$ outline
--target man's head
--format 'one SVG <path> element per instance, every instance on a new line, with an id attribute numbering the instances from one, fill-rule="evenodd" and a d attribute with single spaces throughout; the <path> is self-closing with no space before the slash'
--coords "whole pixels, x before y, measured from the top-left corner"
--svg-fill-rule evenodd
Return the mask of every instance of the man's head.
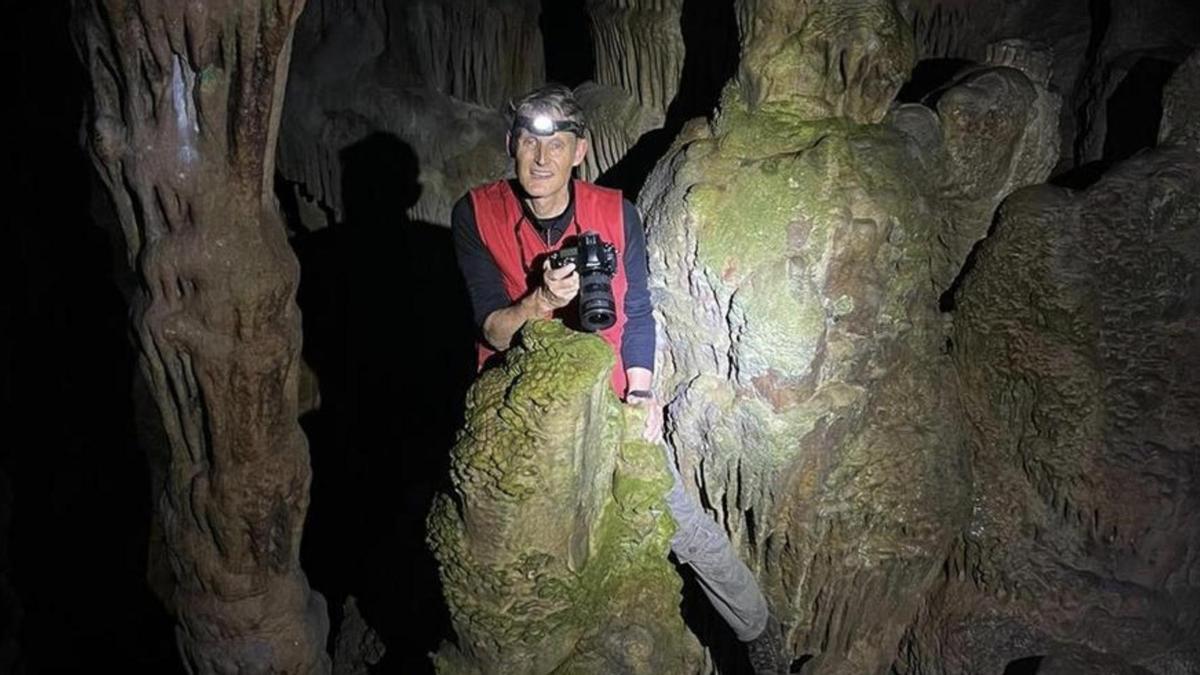
<path id="1" fill-rule="evenodd" d="M 550 197 L 566 190 L 573 168 L 582 163 L 588 148 L 582 111 L 571 90 L 563 85 L 553 84 L 542 87 L 512 101 L 510 107 L 513 123 L 507 138 L 507 144 L 514 159 L 518 181 L 530 197 L 539 198 Z"/>

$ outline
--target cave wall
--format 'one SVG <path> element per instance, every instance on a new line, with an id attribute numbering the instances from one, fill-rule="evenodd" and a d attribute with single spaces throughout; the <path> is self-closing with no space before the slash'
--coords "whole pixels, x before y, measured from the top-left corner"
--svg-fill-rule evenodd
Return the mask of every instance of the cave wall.
<path id="1" fill-rule="evenodd" d="M 532 0 L 492 3 L 474 1 L 436 2 L 428 1 L 356 2 L 318 0 L 299 19 L 279 147 L 279 171 L 295 204 L 294 219 L 302 229 L 313 230 L 348 218 L 344 201 L 346 158 L 340 153 L 374 134 L 384 134 L 411 148 L 420 187 L 399 206 L 397 216 L 446 224 L 452 203 L 472 185 L 503 175 L 507 164 L 502 138 L 506 128 L 500 109 L 507 99 L 540 83 L 544 76 L 542 40 L 537 21 L 539 4 Z"/>
<path id="2" fill-rule="evenodd" d="M 755 23 L 744 39 L 742 70 L 736 85 L 727 90 L 714 123 L 691 123 L 656 169 L 638 203 L 648 215 L 652 291 L 660 318 L 659 384 L 668 404 L 668 438 L 701 500 L 730 532 L 745 559 L 752 561 L 790 635 L 791 657 L 805 660 L 804 673 L 885 673 L 972 511 L 967 425 L 959 413 L 957 376 L 947 349 L 947 316 L 940 309 L 940 295 L 951 287 L 975 243 L 986 235 L 995 206 L 1014 188 L 1046 179 L 1057 156 L 1057 100 L 1042 83 L 1007 65 L 982 66 L 960 74 L 931 109 L 920 105 L 890 107 L 917 55 L 902 14 L 890 2 L 854 4 L 744 3 L 740 15 Z"/>
<path id="3" fill-rule="evenodd" d="M 373 134 L 383 133 L 409 146 L 417 167 L 419 190 L 401 207 L 411 219 L 446 225 L 453 202 L 474 185 L 506 175 L 511 169 L 503 144 L 506 101 L 543 82 L 546 70 L 543 32 L 552 31 L 549 39 L 576 43 L 570 48 L 556 46 L 557 58 L 593 68 L 580 83 L 573 83 L 590 123 L 591 146 L 579 176 L 629 190 L 631 196 L 687 118 L 710 115 L 736 60 L 736 33 L 731 2 L 588 0 L 575 16 L 559 6 L 550 14 L 536 0 L 427 2 L 423 0 L 314 1 L 299 20 L 279 149 L 279 169 L 291 222 L 300 229 L 313 231 L 347 218 L 343 184 L 346 159 L 339 153 Z M 563 16 L 586 24 L 562 25 Z"/>
<path id="4" fill-rule="evenodd" d="M 737 51 L 736 25 L 743 26 L 742 44 L 752 43 L 755 32 L 791 32 L 788 4 L 715 2 L 592 0 L 548 14 L 533 1 L 432 3 L 415 0 L 321 0 L 301 19 L 280 157 L 281 174 L 294 194 L 293 219 L 309 230 L 344 217 L 338 151 L 378 130 L 395 135 L 413 148 L 419 162 L 421 190 L 408 210 L 412 218 L 446 224 L 451 203 L 471 185 L 507 173 L 504 149 L 493 139 L 505 129 L 499 112 L 507 98 L 540 82 L 547 71 L 543 47 L 545 30 L 560 45 L 575 31 L 587 31 L 574 50 L 592 49 L 590 57 L 571 57 L 592 70 L 578 91 L 592 122 L 592 148 L 579 175 L 628 190 L 635 197 L 647 173 L 688 118 L 711 115 L 721 86 L 742 63 L 742 90 L 748 97 L 773 96 L 746 79 L 775 79 L 770 70 L 808 69 L 814 87 L 840 88 L 843 79 L 862 78 L 855 69 L 901 35 L 868 46 L 848 27 L 841 46 L 808 45 L 814 53 L 845 59 L 827 82 L 803 60 L 770 65 L 768 55 Z M 1006 58 L 1060 97 L 1058 156 L 1053 173 L 1065 184 L 1084 185 L 1098 175 L 1096 167 L 1071 176 L 1072 170 L 1122 159 L 1153 143 L 1160 94 L 1167 77 L 1200 40 L 1200 8 L 1168 0 L 1149 3 L 1124 0 L 1032 2 L 908 0 L 894 4 L 918 61 L 992 65 Z M 872 12 L 870 2 L 838 6 L 838 17 Z M 820 92 L 794 93 L 817 105 L 828 105 Z M 878 80 L 887 82 L 910 77 L 906 70 Z M 941 90 L 953 82 L 951 74 L 942 75 Z M 1108 134 L 1110 114 L 1119 130 Z M 546 24 L 571 19 L 582 25 Z"/>

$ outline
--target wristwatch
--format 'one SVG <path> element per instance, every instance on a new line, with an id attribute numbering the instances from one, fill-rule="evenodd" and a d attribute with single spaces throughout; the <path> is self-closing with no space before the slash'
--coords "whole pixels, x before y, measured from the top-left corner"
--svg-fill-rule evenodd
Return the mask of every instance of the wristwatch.
<path id="1" fill-rule="evenodd" d="M 646 399 L 653 399 L 654 396 L 652 391 L 645 389 L 628 390 L 627 398 Z"/>

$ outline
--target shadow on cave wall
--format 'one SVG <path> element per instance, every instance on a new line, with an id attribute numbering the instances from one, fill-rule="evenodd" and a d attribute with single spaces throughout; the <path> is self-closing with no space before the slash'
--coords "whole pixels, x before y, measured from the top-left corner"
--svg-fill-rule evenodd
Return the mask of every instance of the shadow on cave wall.
<path id="1" fill-rule="evenodd" d="M 431 673 L 427 656 L 451 630 L 433 558 L 425 546 L 425 519 L 434 491 L 442 488 L 448 474 L 448 454 L 460 422 L 465 391 L 473 372 L 472 327 L 465 291 L 455 264 L 450 231 L 438 225 L 407 220 L 405 213 L 419 198 L 418 163 L 414 150 L 394 135 L 377 132 L 341 151 L 345 221 L 292 240 L 302 268 L 298 299 L 303 315 L 304 355 L 320 381 L 321 405 L 300 420 L 309 438 L 313 470 L 312 499 L 300 558 L 314 588 L 327 595 L 335 638 L 345 597 L 354 596 L 367 623 L 379 633 L 388 650 L 378 672 Z"/>

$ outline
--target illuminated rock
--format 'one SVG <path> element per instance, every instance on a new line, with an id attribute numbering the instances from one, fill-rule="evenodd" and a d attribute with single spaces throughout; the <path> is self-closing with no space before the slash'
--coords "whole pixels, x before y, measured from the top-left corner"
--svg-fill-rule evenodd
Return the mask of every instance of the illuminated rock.
<path id="1" fill-rule="evenodd" d="M 430 542 L 437 556 L 457 638 L 457 646 L 446 644 L 434 659 L 439 673 L 698 673 L 700 661 L 699 645 L 687 631 L 679 613 L 681 581 L 667 556 L 674 525 L 662 499 L 672 484 L 660 447 L 639 440 L 644 417 L 620 403 L 609 388 L 613 351 L 596 336 L 571 332 L 555 321 L 529 323 L 503 365 L 484 372 L 468 395 L 466 424 L 452 453 L 453 492 L 437 498 L 429 519 Z"/>

